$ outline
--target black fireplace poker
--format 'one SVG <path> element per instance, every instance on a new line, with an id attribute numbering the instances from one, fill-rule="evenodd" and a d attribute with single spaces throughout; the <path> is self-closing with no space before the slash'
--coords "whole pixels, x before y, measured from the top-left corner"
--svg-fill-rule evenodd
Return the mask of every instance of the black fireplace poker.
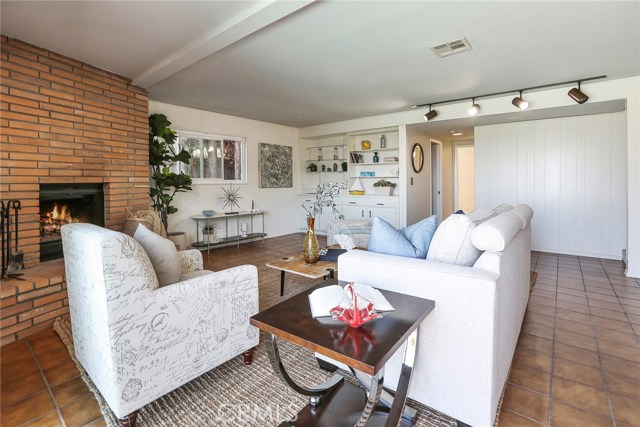
<path id="1" fill-rule="evenodd" d="M 21 208 L 21 202 L 16 199 L 12 199 L 6 202 L 0 200 L 0 227 L 2 243 L 2 268 L 1 277 L 6 277 L 19 279 L 19 276 L 23 275 L 22 271 L 24 263 L 24 253 L 18 249 L 18 231 L 19 217 L 18 212 Z M 11 248 L 12 232 L 14 233 L 14 249 Z M 12 222 L 12 210 L 13 212 L 13 225 Z"/>

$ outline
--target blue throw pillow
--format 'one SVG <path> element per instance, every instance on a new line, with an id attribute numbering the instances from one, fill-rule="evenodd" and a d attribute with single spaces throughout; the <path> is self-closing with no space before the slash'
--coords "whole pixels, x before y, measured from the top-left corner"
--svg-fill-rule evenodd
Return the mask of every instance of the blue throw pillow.
<path id="1" fill-rule="evenodd" d="M 457 211 L 453 213 L 456 214 L 464 215 L 465 213 L 464 211 L 460 209 L 461 210 L 457 210 Z"/>
<path id="2" fill-rule="evenodd" d="M 367 250 L 374 252 L 393 255 L 425 259 L 428 251 L 431 240 L 436 230 L 436 216 L 433 215 L 414 224 L 398 230 L 387 222 L 377 217 L 374 217 Z"/>

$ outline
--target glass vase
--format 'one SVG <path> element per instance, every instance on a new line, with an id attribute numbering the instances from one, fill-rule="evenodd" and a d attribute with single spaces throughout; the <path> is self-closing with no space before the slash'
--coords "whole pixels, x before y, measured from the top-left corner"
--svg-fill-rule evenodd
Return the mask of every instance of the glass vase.
<path id="1" fill-rule="evenodd" d="M 307 231 L 305 236 L 303 254 L 304 259 L 307 264 L 313 264 L 317 262 L 319 257 L 319 250 L 317 238 L 314 227 L 315 222 L 315 218 L 307 218 Z"/>

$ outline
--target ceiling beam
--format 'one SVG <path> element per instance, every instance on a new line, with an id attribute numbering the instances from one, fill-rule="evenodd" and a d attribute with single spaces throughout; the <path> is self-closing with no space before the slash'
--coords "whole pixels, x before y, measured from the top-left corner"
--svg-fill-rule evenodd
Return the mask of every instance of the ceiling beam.
<path id="1" fill-rule="evenodd" d="M 232 44 L 313 3 L 316 0 L 298 0 L 294 1 L 282 0 L 263 0 L 184 46 L 138 75 L 133 80 L 134 84 L 144 88 L 148 88 L 157 83 L 186 68 L 200 60 L 215 53 Z"/>

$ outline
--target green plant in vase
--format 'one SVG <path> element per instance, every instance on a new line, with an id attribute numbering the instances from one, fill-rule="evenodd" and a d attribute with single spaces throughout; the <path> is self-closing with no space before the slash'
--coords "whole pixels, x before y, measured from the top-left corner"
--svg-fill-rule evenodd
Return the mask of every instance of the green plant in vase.
<path id="1" fill-rule="evenodd" d="M 397 184 L 387 180 L 383 179 L 381 179 L 373 184 L 374 190 L 376 195 L 392 195 L 394 189 L 396 188 Z"/>
<path id="2" fill-rule="evenodd" d="M 171 204 L 176 193 L 191 190 L 192 180 L 190 176 L 180 171 L 176 173 L 170 169 L 177 162 L 189 164 L 191 156 L 186 150 L 182 149 L 176 153 L 175 145 L 177 136 L 175 131 L 170 128 L 171 123 L 164 114 L 154 114 L 149 116 L 149 164 L 151 168 L 151 177 L 155 185 L 149 189 L 152 202 L 152 206 L 158 213 L 166 230 L 168 226 L 168 215 L 176 213 L 179 209 Z"/>
<path id="3" fill-rule="evenodd" d="M 315 218 L 322 213 L 323 208 L 330 208 L 334 216 L 339 219 L 345 218 L 338 210 L 334 198 L 342 189 L 346 188 L 344 184 L 334 183 L 324 183 L 317 186 L 315 202 L 310 206 L 301 205 L 307 213 L 306 217 L 307 221 L 307 231 L 305 236 L 303 253 L 304 259 L 307 264 L 314 264 L 319 259 L 319 250 L 317 238 L 315 231 Z"/>
<path id="4" fill-rule="evenodd" d="M 208 244 L 215 243 L 215 234 L 216 226 L 213 224 L 207 224 L 202 227 L 203 239 L 205 244 Z"/>

